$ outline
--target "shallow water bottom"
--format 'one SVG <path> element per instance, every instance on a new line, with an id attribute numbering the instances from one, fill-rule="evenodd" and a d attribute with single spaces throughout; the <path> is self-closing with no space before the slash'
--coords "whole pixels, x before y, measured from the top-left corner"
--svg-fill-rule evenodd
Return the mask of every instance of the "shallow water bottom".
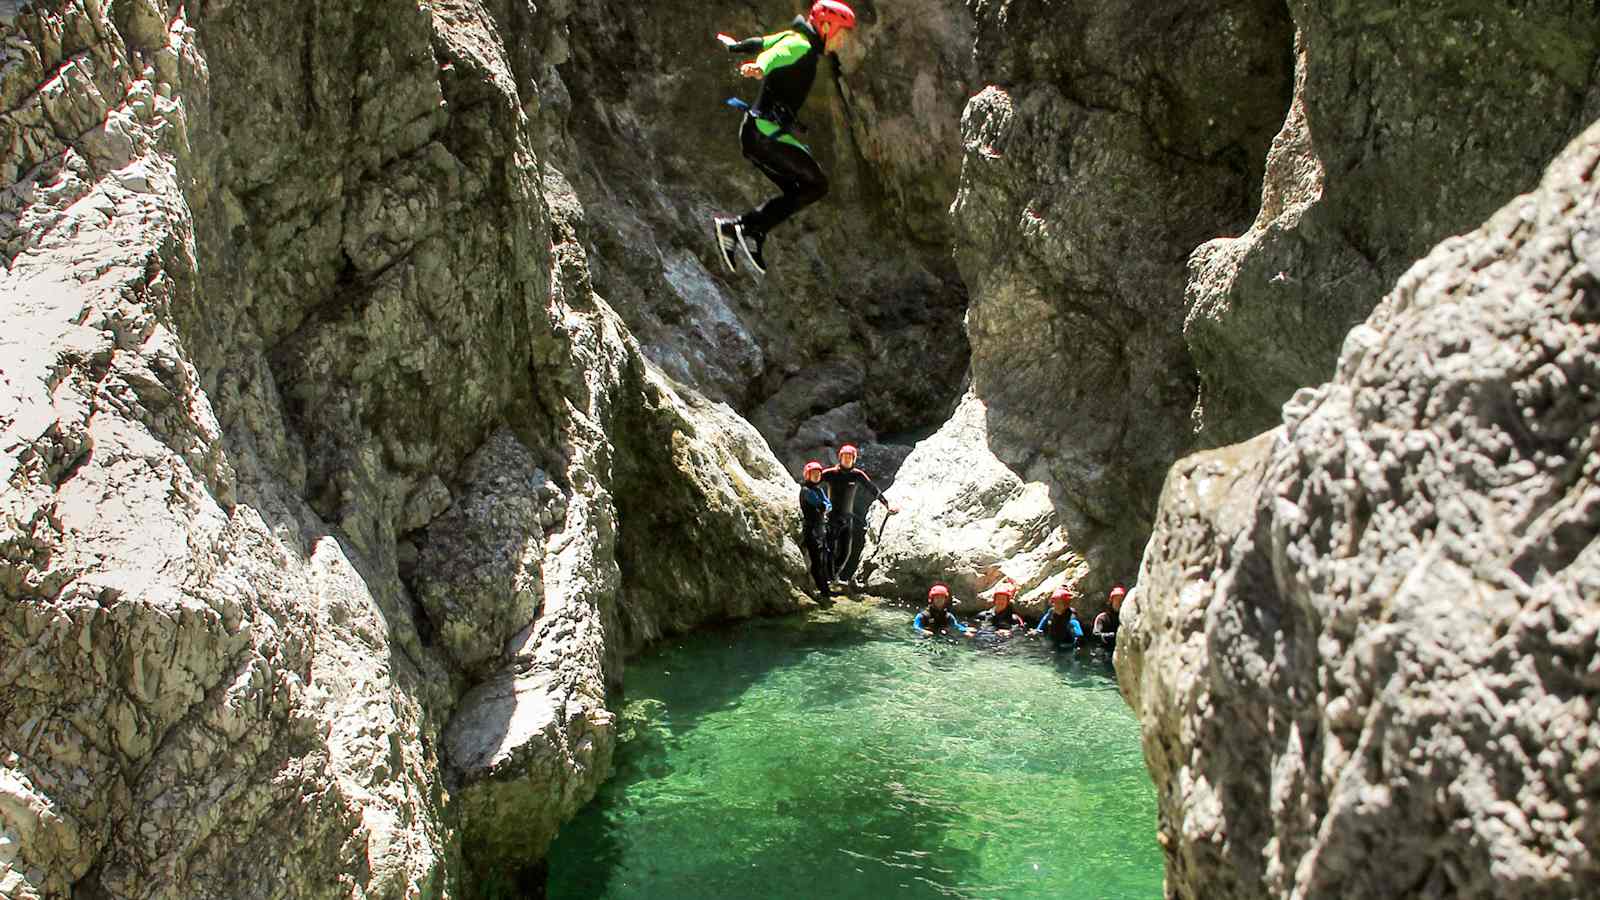
<path id="1" fill-rule="evenodd" d="M 1138 725 L 1117 692 L 1109 664 L 1099 651 L 1058 654 L 1036 640 L 987 636 L 958 644 L 918 640 L 910 630 L 911 611 L 868 603 L 845 602 L 807 617 L 749 623 L 671 641 L 630 664 L 615 772 L 592 804 L 564 829 L 549 854 L 549 898 L 804 898 L 835 897 L 1160 898 L 1163 860 L 1156 842 L 1156 799 L 1140 753 Z"/>

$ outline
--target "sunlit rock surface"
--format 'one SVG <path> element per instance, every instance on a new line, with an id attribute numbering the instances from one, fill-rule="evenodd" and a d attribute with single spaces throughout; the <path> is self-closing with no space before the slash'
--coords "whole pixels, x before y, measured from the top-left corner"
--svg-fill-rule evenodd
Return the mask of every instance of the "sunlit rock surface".
<path id="1" fill-rule="evenodd" d="M 1600 645 L 1600 189 L 1600 126 L 1589 130 L 1550 168 L 1541 188 L 1508 204 L 1476 232 L 1447 240 L 1409 271 L 1346 342 L 1334 381 L 1295 395 L 1282 428 L 1243 444 L 1187 458 L 1170 474 L 1137 597 L 1125 611 L 1117 661 L 1125 695 L 1141 715 L 1147 760 L 1158 784 L 1170 895 L 1187 898 L 1316 896 L 1573 897 L 1586 895 L 1600 879 L 1600 715 Z"/>
<path id="2" fill-rule="evenodd" d="M 1600 11 L 1591 4 L 1544 2 L 1511 4 L 1455 3 L 1423 5 L 1292 0 L 1288 4 L 1298 31 L 1295 100 L 1269 153 L 1259 215 L 1246 233 L 1206 243 L 1190 258 L 1184 331 L 1203 385 L 1195 416 L 1201 445 L 1216 446 L 1247 438 L 1279 423 L 1279 409 L 1299 388 L 1331 378 L 1345 334 L 1370 314 L 1377 298 L 1438 241 L 1476 226 L 1512 197 L 1533 188 L 1553 156 L 1600 114 Z"/>
<path id="3" fill-rule="evenodd" d="M 0 893 L 7 897 L 235 897 L 244 883 L 260 896 L 447 896 L 474 892 L 484 870 L 528 864 L 605 773 L 613 736 L 605 689 L 620 679 L 622 654 L 650 635 L 729 615 L 793 608 L 800 598 L 787 477 L 752 428 L 652 369 L 589 278 L 582 205 L 542 154 L 528 116 L 559 83 L 531 81 L 565 38 L 560 16 L 517 4 L 413 5 L 3 3 L 1 246 L 4 250 L 0 457 Z M 671 573 L 623 598 L 625 568 L 667 573 L 737 557 L 750 593 L 675 603 L 687 580 Z M 653 490 L 617 500 L 617 479 L 648 479 Z M 682 543 L 657 541 L 650 520 L 674 521 Z"/>

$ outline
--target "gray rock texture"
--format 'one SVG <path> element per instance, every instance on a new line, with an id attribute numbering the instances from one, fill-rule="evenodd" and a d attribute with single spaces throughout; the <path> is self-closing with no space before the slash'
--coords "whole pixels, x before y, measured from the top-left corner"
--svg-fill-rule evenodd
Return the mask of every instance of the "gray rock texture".
<path id="1" fill-rule="evenodd" d="M 977 3 L 977 55 L 984 87 L 969 101 L 962 120 L 964 159 L 960 189 L 951 211 L 957 230 L 956 257 L 972 297 L 968 319 L 972 390 L 987 410 L 982 447 L 1026 482 L 1046 485 L 1075 552 L 1095 562 L 1094 588 L 1133 573 L 1166 468 L 1189 447 L 1189 416 L 1196 390 L 1195 373 L 1181 330 L 1185 260 L 1199 243 L 1248 224 L 1261 186 L 1263 160 L 1291 98 L 1293 26 L 1282 4 L 1257 0 L 1202 3 Z M 901 472 L 900 479 L 936 481 L 938 472 Z"/>
<path id="2" fill-rule="evenodd" d="M 987 593 L 1004 579 L 1014 580 L 1020 589 L 1015 602 L 1026 615 L 1042 615 L 1050 593 L 1062 582 L 1078 587 L 1088 572 L 1087 563 L 1073 553 L 1069 534 L 1058 524 L 1055 503 L 1046 484 L 1025 482 L 984 447 L 988 414 L 982 401 L 969 393 L 939 432 L 919 444 L 902 469 L 902 476 L 887 496 L 901 511 L 884 524 L 882 506 L 876 507 L 870 520 L 873 536 L 881 535 L 881 546 L 868 547 L 862 572 L 868 588 L 878 594 L 919 603 L 934 580 L 949 583 L 957 610 L 974 613 L 988 603 Z"/>
<path id="3" fill-rule="evenodd" d="M 475 895 L 532 861 L 606 773 L 614 725 L 604 701 L 628 651 L 649 637 L 712 618 L 795 607 L 802 570 L 787 476 L 750 426 L 654 369 L 593 285 L 582 204 L 546 151 L 562 123 L 564 10 L 521 3 L 196 3 L 0 3 L 0 176 L 0 449 L 0 894 L 8 898 L 398 897 Z M 736 557 L 746 595 L 703 591 L 705 575 Z M 660 541 L 660 522 L 673 522 L 679 541 Z M 626 571 L 654 572 L 624 592 Z"/>
<path id="4" fill-rule="evenodd" d="M 774 231 L 766 251 L 770 274 L 726 273 L 714 250 L 709 220 L 716 212 L 740 213 L 777 192 L 741 155 L 737 134 L 741 116 L 722 102 L 731 95 L 754 101 L 758 82 L 737 77 L 737 62 L 713 38 L 719 30 L 742 37 L 782 30 L 805 4 L 782 0 L 707 5 L 686 0 L 602 0 L 572 6 L 568 60 L 558 67 L 570 93 L 571 115 L 553 152 L 590 212 L 584 244 L 590 248 L 597 290 L 615 306 L 649 358 L 675 381 L 691 384 L 755 424 L 791 472 L 842 443 L 880 443 L 896 447 L 878 461 L 896 461 L 949 414 L 966 370 L 965 289 L 950 256 L 952 232 L 946 213 L 960 170 L 959 116 L 973 81 L 971 16 L 956 0 L 888 0 L 859 4 L 861 26 L 835 62 L 823 62 L 802 116 L 805 140 L 829 177 L 830 196 Z M 830 417 L 837 428 L 815 428 L 816 417 Z"/>
<path id="5" fill-rule="evenodd" d="M 1333 382 L 1295 395 L 1281 428 L 1246 443 L 1185 459 L 1169 477 L 1137 594 L 1125 610 L 1117 660 L 1125 695 L 1142 717 L 1146 757 L 1157 781 L 1170 896 L 1192 898 L 1391 896 L 1508 898 L 1586 896 L 1600 880 L 1600 720 L 1594 704 L 1600 689 L 1600 311 L 1600 126 L 1587 131 L 1552 165 L 1539 189 L 1510 203 L 1475 232 L 1447 240 L 1411 269 L 1346 341 Z"/>
<path id="6" fill-rule="evenodd" d="M 1290 0 L 1298 35 L 1295 100 L 1269 155 L 1260 213 L 1247 233 L 1200 246 L 1190 261 L 1185 333 L 1204 387 L 1195 412 L 1202 445 L 1216 446 L 1244 439 L 1279 423 L 1279 409 L 1298 389 L 1330 378 L 1346 332 L 1366 318 L 1376 301 L 1414 261 L 1444 237 L 1474 228 L 1510 198 L 1533 187 L 1551 158 L 1600 112 L 1600 12 L 1592 4 L 1546 3 L 1499 4 L 1466 2 L 1352 5 L 1318 0 Z"/>

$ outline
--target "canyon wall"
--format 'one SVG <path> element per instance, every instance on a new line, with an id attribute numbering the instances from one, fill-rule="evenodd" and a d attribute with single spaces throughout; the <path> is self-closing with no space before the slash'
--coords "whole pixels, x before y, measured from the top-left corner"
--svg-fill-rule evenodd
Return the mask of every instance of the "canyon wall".
<path id="1" fill-rule="evenodd" d="M 614 731 L 605 692 L 620 681 L 622 657 L 655 636 L 706 620 L 795 609 L 803 564 L 795 543 L 788 478 L 759 435 L 727 408 L 676 384 L 649 361 L 593 285 L 583 207 L 534 124 L 561 90 L 553 66 L 566 32 L 560 15 L 524 4 L 62 2 L 1 4 L 4 296 L 4 531 L 0 551 L 0 895 L 190 897 L 257 896 L 442 896 L 483 891 L 539 858 L 559 822 L 587 800 L 607 768 Z"/>
<path id="2" fill-rule="evenodd" d="M 1481 891 L 1485 876 L 1439 835 L 1456 833 L 1541 897 L 1588 873 L 1592 799 L 1562 756 L 1497 757 L 1481 748 L 1544 738 L 1566 748 L 1592 727 L 1581 666 L 1471 656 L 1473 646 L 1592 660 L 1592 424 L 1584 164 L 1590 141 L 1478 237 L 1443 245 L 1348 342 L 1339 382 L 1282 404 L 1332 374 L 1340 345 L 1416 258 L 1533 186 L 1551 156 L 1600 112 L 1596 11 L 1569 3 L 1354 5 L 1330 0 L 1099 3 L 1032 0 L 862 0 L 856 39 L 821 69 L 802 132 L 830 176 L 830 197 L 772 234 L 767 277 L 721 269 L 707 223 L 772 191 L 740 156 L 726 96 L 755 94 L 711 36 L 783 28 L 797 9 L 777 0 L 735 5 L 505 0 L 196 2 L 192 0 L 0 0 L 0 361 L 0 895 L 141 896 L 437 896 L 520 891 L 556 829 L 604 777 L 614 732 L 605 701 L 629 654 L 666 633 L 804 604 L 791 471 L 851 440 L 902 508 L 867 576 L 882 594 L 913 596 L 945 577 L 970 604 L 1004 575 L 1022 581 L 1029 604 L 1064 582 L 1097 598 L 1151 547 L 1130 618 L 1125 690 L 1144 713 L 1176 896 L 1379 888 Z M 1458 660 L 1489 664 L 1503 697 L 1529 689 L 1527 732 L 1430 730 L 1456 762 L 1407 778 L 1463 777 L 1467 793 L 1411 797 L 1362 766 L 1401 766 L 1395 736 L 1470 709 Z M 1374 835 L 1430 829 L 1433 868 L 1381 886 L 1347 870 Z M 1408 507 L 1389 483 L 1442 486 L 1462 474 L 1447 448 L 1490 431 L 1426 402 L 1435 392 L 1500 430 L 1471 484 Z M 1204 768 L 1231 729 L 1266 740 L 1235 772 Z M 1504 807 L 1521 762 L 1553 806 L 1515 814 Z M 1365 637 L 1364 687 L 1338 661 L 1372 609 L 1389 629 Z M 1382 692 L 1436 684 L 1438 702 L 1395 711 Z M 1454 295 L 1523 291 L 1487 320 Z M 1307 506 L 1296 515 L 1261 491 L 1274 471 Z M 1415 441 L 1351 437 L 1406 415 Z M 1437 630 L 1462 618 L 1502 623 L 1487 635 Z M 1440 539 L 1438 520 L 1501 527 Z M 1406 616 L 1383 604 L 1416 571 Z M 1354 792 L 1307 775 L 1312 754 Z M 1450 336 L 1403 324 L 1422 307 Z M 1312 710 L 1325 682 L 1350 689 Z"/>
<path id="3" fill-rule="evenodd" d="M 1578 897 L 1600 880 L 1600 714 L 1600 645 L 1600 243 L 1600 126 L 1573 142 L 1536 191 L 1512 201 L 1475 232 L 1445 241 L 1411 269 L 1346 341 L 1332 382 L 1300 391 L 1284 409 L 1284 426 L 1243 444 L 1189 457 L 1170 474 L 1136 597 L 1126 608 L 1117 661 L 1124 693 L 1141 717 L 1146 758 L 1157 783 L 1170 896 L 1192 898 L 1351 896 Z"/>
<path id="4" fill-rule="evenodd" d="M 980 86 L 962 114 L 964 165 L 953 211 L 958 265 L 970 293 L 971 384 L 938 440 L 922 443 L 898 473 L 893 496 L 919 525 L 890 524 L 873 588 L 909 595 L 935 577 L 952 578 L 974 603 L 1002 576 L 1017 579 L 1033 605 L 1062 582 L 1080 590 L 1079 612 L 1094 613 L 1112 584 L 1133 581 L 1168 466 L 1188 452 L 1241 441 L 1275 426 L 1294 391 L 1330 378 L 1342 341 L 1407 267 L 1440 240 L 1474 227 L 1502 204 L 1533 187 L 1554 154 L 1600 113 L 1600 12 L 1558 1 L 1508 6 L 1456 0 L 1403 5 L 1326 2 L 1086 3 L 973 2 Z"/>

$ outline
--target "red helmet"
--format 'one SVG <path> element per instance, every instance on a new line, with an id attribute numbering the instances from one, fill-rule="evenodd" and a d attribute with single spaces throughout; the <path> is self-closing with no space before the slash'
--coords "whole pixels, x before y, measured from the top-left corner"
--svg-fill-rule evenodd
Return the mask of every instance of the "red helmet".
<path id="1" fill-rule="evenodd" d="M 814 460 L 806 463 L 803 468 L 803 477 L 808 477 L 811 473 L 815 472 L 820 474 L 824 468 L 820 462 Z"/>
<path id="2" fill-rule="evenodd" d="M 1063 586 L 1057 588 L 1053 593 L 1051 598 L 1052 602 L 1059 600 L 1064 600 L 1070 604 L 1074 598 L 1074 595 L 1070 588 Z"/>
<path id="3" fill-rule="evenodd" d="M 847 443 L 840 447 L 838 453 L 839 456 L 843 456 L 847 453 L 859 456 L 859 450 L 855 445 Z"/>
<path id="4" fill-rule="evenodd" d="M 937 597 L 941 596 L 948 599 L 950 595 L 948 587 L 941 583 L 936 583 L 928 590 L 928 599 L 931 601 Z"/>
<path id="5" fill-rule="evenodd" d="M 1008 581 L 1003 583 L 994 589 L 993 596 L 997 598 L 1001 597 L 1014 598 L 1017 589 L 1015 584 Z"/>
<path id="6" fill-rule="evenodd" d="M 1125 587 L 1121 585 L 1115 585 L 1108 594 L 1110 598 L 1122 597 L 1126 595 L 1127 591 Z"/>
<path id="7" fill-rule="evenodd" d="M 856 25 L 856 16 L 851 8 L 838 0 L 818 0 L 811 7 L 809 21 L 824 40 L 838 29 L 853 29 Z"/>

